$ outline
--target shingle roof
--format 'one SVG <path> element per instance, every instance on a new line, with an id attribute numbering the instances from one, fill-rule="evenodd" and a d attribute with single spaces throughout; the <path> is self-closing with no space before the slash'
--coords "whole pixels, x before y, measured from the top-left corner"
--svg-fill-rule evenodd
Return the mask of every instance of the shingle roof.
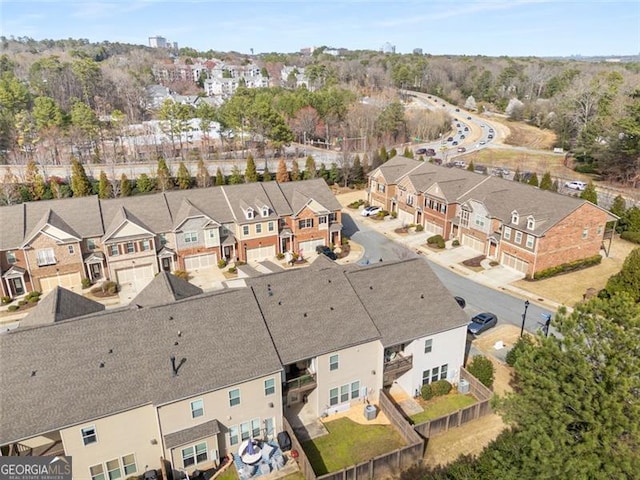
<path id="1" fill-rule="evenodd" d="M 101 220 L 100 207 L 100 202 L 97 196 L 83 197 L 31 202 L 24 203 L 25 213 L 25 222 L 24 229 L 25 235 L 33 231 L 35 226 L 45 215 L 50 210 L 69 228 L 79 236 L 83 238 L 87 238 L 100 236 L 103 231 Z"/>
<path id="2" fill-rule="evenodd" d="M 334 211 L 340 210 L 341 206 L 323 179 L 313 179 L 301 182 L 286 182 L 277 184 L 279 187 L 291 208 L 293 214 L 297 214 L 303 208 L 307 201 L 311 198 L 329 210 Z"/>
<path id="3" fill-rule="evenodd" d="M 379 172 L 388 184 L 395 184 L 401 176 L 405 175 L 418 166 L 423 163 L 400 155 L 397 155 L 390 159 L 373 171 L 368 175 L 373 175 Z"/>
<path id="4" fill-rule="evenodd" d="M 26 204 L 15 205 L 0 207 L 0 225 L 3 225 L 0 229 L 0 250 L 7 250 L 18 249 L 23 243 L 25 232 L 25 223 L 24 225 Z"/>
<path id="5" fill-rule="evenodd" d="M 139 294 L 134 297 L 130 304 L 145 307 L 160 305 L 202 294 L 203 290 L 185 280 L 165 271 L 161 271 Z"/>
<path id="6" fill-rule="evenodd" d="M 214 419 L 192 427 L 172 433 L 164 435 L 165 447 L 169 449 L 197 441 L 207 437 L 216 435 L 221 432 L 219 422 Z"/>
<path id="7" fill-rule="evenodd" d="M 57 286 L 42 298 L 32 312 L 31 312 L 20 321 L 19 326 L 20 329 L 54 323 L 76 317 L 99 312 L 105 309 L 104 305 L 89 299 L 83 296 L 63 288 Z"/>
<path id="8" fill-rule="evenodd" d="M 260 207 L 264 205 L 268 206 L 270 210 L 269 218 L 276 218 L 277 214 L 266 193 L 260 183 L 248 183 L 250 184 L 226 185 L 221 187 L 227 199 L 228 206 L 232 211 L 237 222 L 242 223 L 249 221 L 255 221 L 263 219 Z M 254 219 L 247 219 L 243 207 L 243 203 L 245 207 L 251 207 L 254 211 Z"/>

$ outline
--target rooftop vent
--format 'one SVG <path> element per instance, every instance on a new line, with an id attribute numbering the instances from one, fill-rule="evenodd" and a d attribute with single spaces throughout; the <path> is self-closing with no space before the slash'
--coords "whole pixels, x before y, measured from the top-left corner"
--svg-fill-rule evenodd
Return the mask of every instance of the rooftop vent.
<path id="1" fill-rule="evenodd" d="M 36 370 L 33 370 L 31 373 L 31 377 L 37 376 L 36 375 Z"/>
<path id="2" fill-rule="evenodd" d="M 303 315 L 306 319 L 307 316 L 307 314 L 305 311 Z"/>
<path id="3" fill-rule="evenodd" d="M 373 290 L 373 286 L 369 286 L 369 289 L 372 290 Z"/>
<path id="4" fill-rule="evenodd" d="M 105 364 L 104 362 L 100 362 L 99 364 L 99 368 L 104 368 Z"/>
<path id="5" fill-rule="evenodd" d="M 282 305 L 282 303 L 279 299 L 278 304 L 278 305 Z"/>
<path id="6" fill-rule="evenodd" d="M 177 333 L 178 337 L 181 337 L 182 336 L 182 332 L 179 330 Z"/>
<path id="7" fill-rule="evenodd" d="M 420 297 L 422 299 L 424 299 L 424 294 L 421 294 Z"/>
<path id="8" fill-rule="evenodd" d="M 169 316 L 169 320 L 173 320 L 175 318 L 173 316 Z"/>
<path id="9" fill-rule="evenodd" d="M 113 353 L 113 349 L 109 349 L 108 353 L 111 354 Z"/>
<path id="10" fill-rule="evenodd" d="M 174 343 L 174 346 L 178 346 L 179 344 L 178 340 L 177 342 L 176 340 Z"/>
<path id="11" fill-rule="evenodd" d="M 333 311 L 334 309 L 333 305 L 332 307 L 331 305 L 330 310 Z"/>

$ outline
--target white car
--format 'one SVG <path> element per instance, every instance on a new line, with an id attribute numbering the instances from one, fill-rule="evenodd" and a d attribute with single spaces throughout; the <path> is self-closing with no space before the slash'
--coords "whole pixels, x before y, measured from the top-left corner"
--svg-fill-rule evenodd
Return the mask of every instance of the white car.
<path id="1" fill-rule="evenodd" d="M 565 187 L 568 188 L 576 190 L 583 191 L 585 190 L 587 185 L 585 182 L 577 181 L 572 181 L 564 184 Z"/>
<path id="2" fill-rule="evenodd" d="M 361 211 L 361 215 L 364 217 L 375 216 L 378 212 L 382 211 L 382 208 L 378 206 L 368 206 L 370 207 L 366 207 Z"/>

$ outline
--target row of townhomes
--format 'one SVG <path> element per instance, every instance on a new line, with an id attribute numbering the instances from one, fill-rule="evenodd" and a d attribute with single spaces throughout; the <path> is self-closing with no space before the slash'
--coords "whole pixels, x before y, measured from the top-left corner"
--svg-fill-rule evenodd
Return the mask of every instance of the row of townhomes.
<path id="1" fill-rule="evenodd" d="M 100 200 L 96 196 L 26 203 L 0 208 L 0 272 L 2 296 L 17 297 L 34 290 L 47 292 L 59 285 L 78 292 L 85 278 L 94 283 L 111 280 L 140 292 L 160 271 L 193 270 L 216 266 L 219 260 L 251 262 L 274 258 L 280 253 L 295 252 L 304 255 L 315 250 L 316 246 L 341 243 L 341 207 L 323 179 L 315 179 L 299 182 L 265 182 L 161 193 L 105 200 Z"/>
<path id="2" fill-rule="evenodd" d="M 394 386 L 412 395 L 421 385 L 441 379 L 458 382 L 465 351 L 467 317 L 422 258 L 365 267 L 337 265 L 321 255 L 307 268 L 292 269 L 246 279 L 245 285 L 207 293 L 174 275 L 162 271 L 127 307 L 105 310 L 103 305 L 57 286 L 23 319 L 17 329 L 1 334 L 0 449 L 3 455 L 72 455 L 75 480 L 98 480 L 124 478 L 164 464 L 173 471 L 207 470 L 251 439 L 276 440 L 285 420 L 306 408 L 305 418 L 318 418 L 369 402 L 376 404 L 382 389 Z"/>
<path id="3" fill-rule="evenodd" d="M 397 213 L 398 218 L 407 224 L 423 225 L 426 232 L 442 235 L 445 240 L 458 239 L 460 243 L 506 266 L 516 269 L 529 277 L 548 268 L 598 255 L 603 245 L 607 223 L 618 219 L 606 210 L 585 200 L 538 189 L 525 184 L 457 169 L 448 168 L 403 157 L 397 156 L 369 173 L 368 200 L 371 204 Z"/>

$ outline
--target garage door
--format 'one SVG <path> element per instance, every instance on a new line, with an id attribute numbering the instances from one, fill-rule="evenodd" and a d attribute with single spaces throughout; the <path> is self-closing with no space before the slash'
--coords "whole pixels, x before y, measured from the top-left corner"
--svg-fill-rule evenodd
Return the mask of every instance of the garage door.
<path id="1" fill-rule="evenodd" d="M 507 267 L 512 268 L 522 273 L 526 274 L 528 270 L 529 264 L 525 261 L 507 253 L 502 253 L 502 264 Z"/>
<path id="2" fill-rule="evenodd" d="M 425 222 L 425 231 L 434 235 L 442 235 L 443 233 L 443 228 L 440 226 L 436 224 L 429 222 Z"/>
<path id="3" fill-rule="evenodd" d="M 484 253 L 485 251 L 485 243 L 480 240 L 468 235 L 462 235 L 462 245 L 469 247 L 477 251 Z"/>
<path id="4" fill-rule="evenodd" d="M 133 289 L 138 292 L 140 291 L 150 283 L 154 276 L 154 270 L 153 265 L 149 264 L 150 265 L 143 265 L 133 268 L 120 269 L 116 271 L 116 277 L 121 290 L 123 291 L 127 289 Z"/>
<path id="5" fill-rule="evenodd" d="M 412 213 L 404 211 L 400 209 L 398 209 L 398 218 L 401 222 L 403 224 L 410 224 L 414 223 L 414 216 Z"/>
<path id="6" fill-rule="evenodd" d="M 63 274 L 40 279 L 40 283 L 42 294 L 52 290 L 58 286 L 77 292 L 82 289 L 80 273 L 76 272 L 76 273 Z"/>
<path id="7" fill-rule="evenodd" d="M 214 253 L 200 255 L 188 256 L 184 258 L 185 264 L 185 269 L 188 271 L 198 270 L 206 267 L 217 266 L 217 255 Z"/>
<path id="8" fill-rule="evenodd" d="M 316 246 L 324 246 L 326 242 L 322 239 L 313 239 L 315 240 L 310 240 L 299 243 L 299 251 L 301 250 L 304 255 L 311 253 L 315 253 Z"/>
<path id="9" fill-rule="evenodd" d="M 256 248 L 248 249 L 246 250 L 247 256 L 247 261 L 261 261 L 272 258 L 276 256 L 276 248 L 274 244 L 270 246 L 264 246 Z"/>

